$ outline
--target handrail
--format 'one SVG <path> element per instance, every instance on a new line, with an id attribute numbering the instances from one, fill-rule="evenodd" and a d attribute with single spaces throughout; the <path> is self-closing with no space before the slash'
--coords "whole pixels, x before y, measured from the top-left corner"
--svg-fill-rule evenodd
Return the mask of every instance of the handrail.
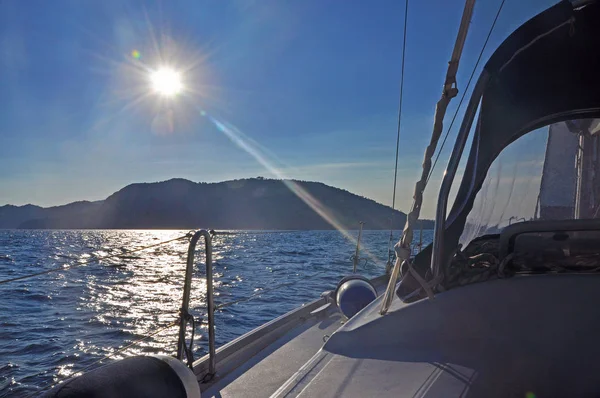
<path id="1" fill-rule="evenodd" d="M 209 231 L 203 229 L 195 232 L 190 240 L 188 251 L 185 278 L 182 305 L 180 312 L 180 323 L 179 338 L 177 346 L 177 359 L 182 360 L 185 349 L 185 335 L 187 323 L 190 318 L 189 309 L 192 276 L 194 264 L 194 258 L 196 245 L 200 237 L 204 237 L 205 242 L 206 262 L 207 304 L 208 330 L 209 340 L 209 375 L 214 376 L 216 371 L 215 368 L 216 355 L 214 323 L 214 305 L 213 288 L 212 265 L 212 237 Z M 189 363 L 193 363 L 193 358 L 187 358 Z"/>

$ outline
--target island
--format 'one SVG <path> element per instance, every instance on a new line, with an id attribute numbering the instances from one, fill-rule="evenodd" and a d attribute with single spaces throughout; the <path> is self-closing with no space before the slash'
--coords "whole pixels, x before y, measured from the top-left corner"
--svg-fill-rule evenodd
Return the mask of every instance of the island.
<path id="1" fill-rule="evenodd" d="M 182 229 L 203 228 L 237 230 L 308 230 L 357 229 L 360 221 L 365 222 L 365 229 L 390 229 L 391 219 L 395 230 L 402 229 L 406 220 L 406 214 L 356 194 L 318 182 L 270 179 L 260 177 L 212 183 L 194 182 L 184 179 L 173 179 L 161 182 L 130 184 L 101 201 L 80 201 L 48 208 L 32 205 L 16 206 L 10 205 L 0 206 L 0 228 L 41 229 Z M 433 229 L 433 221 L 422 219 L 422 229 Z"/>

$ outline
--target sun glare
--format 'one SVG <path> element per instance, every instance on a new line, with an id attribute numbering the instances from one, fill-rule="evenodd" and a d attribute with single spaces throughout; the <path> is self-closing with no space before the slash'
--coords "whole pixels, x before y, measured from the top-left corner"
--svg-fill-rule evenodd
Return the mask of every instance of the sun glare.
<path id="1" fill-rule="evenodd" d="M 152 72 L 150 76 L 151 83 L 154 91 L 166 97 L 172 97 L 182 92 L 183 86 L 180 73 L 171 68 L 164 67 Z"/>

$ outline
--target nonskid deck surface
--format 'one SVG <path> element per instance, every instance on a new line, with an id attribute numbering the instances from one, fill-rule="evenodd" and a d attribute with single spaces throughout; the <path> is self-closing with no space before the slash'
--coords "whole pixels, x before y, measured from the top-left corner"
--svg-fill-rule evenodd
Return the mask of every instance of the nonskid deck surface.
<path id="1" fill-rule="evenodd" d="M 224 363 L 222 377 L 204 391 L 202 397 L 325 397 L 348 396 L 440 397 L 457 396 L 484 397 L 525 396 L 530 392 L 538 396 L 600 396 L 596 381 L 600 368 L 600 348 L 592 331 L 600 329 L 600 318 L 595 316 L 597 303 L 600 299 L 600 275 L 566 275 L 523 276 L 475 284 L 441 293 L 432 301 L 426 299 L 410 304 L 395 300 L 387 315 L 379 316 L 381 297 L 344 325 L 333 307 L 319 316 L 299 316 L 300 322 L 282 331 L 242 363 L 230 364 Z"/>
<path id="2" fill-rule="evenodd" d="M 203 398 L 208 397 L 267 397 L 273 394 L 320 350 L 328 338 L 339 328 L 343 325 L 343 320 L 336 308 L 332 306 L 319 314 L 308 317 L 302 317 L 299 324 L 286 331 L 274 341 L 269 344 L 243 363 L 237 365 L 235 369 L 224 375 L 208 387 L 201 385 Z M 387 279 L 381 276 L 373 281 L 379 296 L 385 291 Z M 219 363 L 217 363 L 217 374 L 221 374 L 219 370 Z"/>
<path id="3" fill-rule="evenodd" d="M 202 393 L 202 397 L 267 397 L 271 395 L 321 348 L 327 335 L 330 335 L 341 326 L 341 316 L 334 314 L 322 320 L 312 319 L 293 329 L 253 357 L 251 359 Z"/>
<path id="4" fill-rule="evenodd" d="M 432 302 L 426 299 L 407 305 L 396 299 L 387 315 L 380 317 L 376 301 L 341 328 L 327 342 L 321 350 L 272 397 L 355 397 L 378 396 L 403 397 L 478 397 L 573 396 L 598 397 L 600 393 L 597 376 L 600 371 L 600 349 L 594 331 L 600 329 L 600 317 L 596 316 L 600 290 L 600 275 L 570 275 L 566 274 L 516 277 L 474 284 L 438 294 Z"/>

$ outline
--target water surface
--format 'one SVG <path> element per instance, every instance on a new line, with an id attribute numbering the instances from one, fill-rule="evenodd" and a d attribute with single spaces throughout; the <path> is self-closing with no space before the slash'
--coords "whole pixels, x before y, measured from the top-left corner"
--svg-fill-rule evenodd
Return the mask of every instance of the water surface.
<path id="1" fill-rule="evenodd" d="M 43 231 L 3 230 L 0 234 L 0 280 L 110 255 L 119 257 L 0 286 L 0 396 L 27 396 L 85 369 L 99 366 L 98 360 L 176 320 L 181 303 L 183 279 L 188 240 L 174 242 L 133 254 L 123 252 L 185 235 L 186 231 L 159 231 L 101 230 L 87 231 L 47 230 Z M 216 343 L 221 345 L 266 322 L 318 297 L 321 292 L 334 288 L 338 280 L 351 272 L 351 257 L 355 245 L 337 231 L 265 232 L 240 232 L 214 237 L 214 285 L 217 304 L 241 299 L 265 291 L 253 299 L 222 308 L 216 312 Z M 199 357 L 206 352 L 205 287 L 203 246 L 199 244 L 191 300 L 191 311 L 198 321 L 194 356 Z M 363 235 L 364 257 L 371 257 L 358 268 L 361 274 L 372 277 L 382 274 L 387 257 L 388 231 L 365 231 Z M 172 327 L 127 349 L 102 363 L 132 355 L 154 353 L 175 354 L 177 327 Z M 426 231 L 427 242 L 431 234 Z"/>

